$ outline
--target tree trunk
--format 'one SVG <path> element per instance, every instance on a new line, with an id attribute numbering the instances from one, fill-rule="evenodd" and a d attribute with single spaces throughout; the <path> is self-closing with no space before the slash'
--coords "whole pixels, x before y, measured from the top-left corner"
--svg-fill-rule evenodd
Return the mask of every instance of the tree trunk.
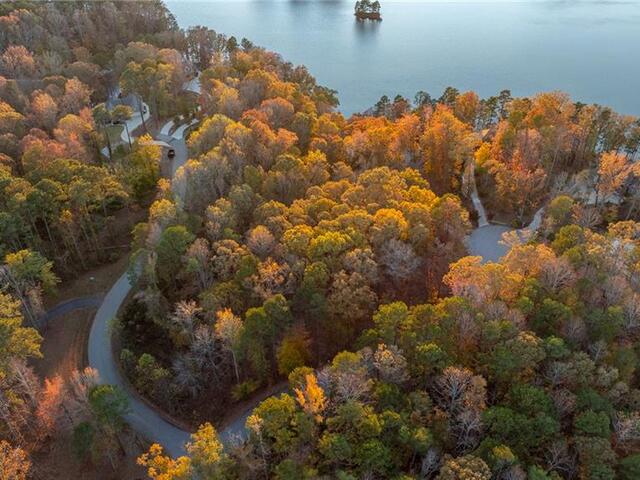
<path id="1" fill-rule="evenodd" d="M 234 366 L 234 368 L 237 384 L 240 384 L 240 380 L 237 362 L 236 355 L 233 349 L 231 349 L 232 358 Z"/>
<path id="2" fill-rule="evenodd" d="M 130 151 L 132 150 L 132 146 L 131 137 L 128 126 L 127 122 L 125 119 L 124 124 L 127 133 L 129 148 L 130 146 Z"/>
<path id="3" fill-rule="evenodd" d="M 51 232 L 48 220 L 47 219 L 46 215 L 43 215 L 43 220 L 48 237 L 53 249 L 55 257 L 56 256 L 58 256 L 58 248 L 57 243 L 54 238 Z"/>
<path id="4" fill-rule="evenodd" d="M 103 128 L 103 132 L 106 138 L 106 141 L 108 149 L 109 157 L 109 161 L 112 162 L 112 148 L 110 139 L 108 134 L 105 128 Z"/>
<path id="5" fill-rule="evenodd" d="M 73 245 L 75 251 L 81 264 L 84 270 L 87 266 L 84 257 L 80 248 L 79 247 L 77 239 L 73 232 L 72 233 L 71 229 L 67 229 L 67 234 L 70 238 Z M 67 243 L 68 245 L 68 242 L 64 242 Z"/>
<path id="6" fill-rule="evenodd" d="M 639 198 L 637 194 L 634 196 L 629 209 L 626 216 L 625 220 L 629 220 L 635 211 L 637 207 L 638 198 Z"/>

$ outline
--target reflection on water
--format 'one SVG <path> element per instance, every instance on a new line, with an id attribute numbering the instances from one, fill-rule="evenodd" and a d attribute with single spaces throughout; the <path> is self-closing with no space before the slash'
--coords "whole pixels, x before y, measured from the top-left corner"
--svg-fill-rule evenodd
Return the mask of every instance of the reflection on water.
<path id="1" fill-rule="evenodd" d="M 399 93 L 410 98 L 420 89 L 438 95 L 449 84 L 462 90 L 473 89 L 483 96 L 494 94 L 508 87 L 517 95 L 528 95 L 540 91 L 562 89 L 581 101 L 607 104 L 624 113 L 640 114 L 640 99 L 635 86 L 640 75 L 640 64 L 637 60 L 640 41 L 640 2 L 608 2 L 538 1 L 503 3 L 382 2 L 383 22 L 357 21 L 353 14 L 353 1 L 345 0 L 266 0 L 196 2 L 169 0 L 168 5 L 181 26 L 204 24 L 222 33 L 243 37 L 282 54 L 288 61 L 305 64 L 321 83 L 339 91 L 342 110 L 346 113 L 363 110 L 374 104 L 382 94 L 392 97 Z"/>
<path id="2" fill-rule="evenodd" d="M 353 23 L 354 28 L 354 32 L 358 35 L 362 37 L 368 38 L 376 34 L 381 26 L 382 22 L 377 21 L 361 20 L 355 19 Z"/>

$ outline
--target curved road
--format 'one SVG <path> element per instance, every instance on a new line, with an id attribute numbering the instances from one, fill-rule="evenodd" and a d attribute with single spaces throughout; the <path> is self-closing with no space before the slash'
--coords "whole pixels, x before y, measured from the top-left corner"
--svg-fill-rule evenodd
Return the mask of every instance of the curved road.
<path id="1" fill-rule="evenodd" d="M 170 423 L 139 397 L 120 373 L 117 360 L 114 356 L 112 341 L 111 323 L 132 288 L 128 275 L 124 273 L 116 282 L 104 298 L 97 312 L 89 334 L 88 349 L 89 365 L 98 371 L 101 383 L 116 385 L 126 393 L 129 399 L 130 410 L 126 417 L 127 422 L 150 441 L 160 443 L 170 455 L 175 457 L 185 453 L 184 445 L 189 439 L 190 433 Z M 174 149 L 176 154 L 172 163 L 172 175 L 187 161 L 188 153 L 184 136 L 186 129 L 194 123 L 180 125 L 170 134 L 175 125 L 173 121 L 169 121 L 161 129 L 156 139 L 170 144 Z M 230 423 L 219 435 L 225 444 L 230 444 L 245 436 L 244 428 L 245 422 L 253 407 L 250 407 Z M 185 89 L 199 94 L 199 82 L 195 79 L 185 85 Z"/>
<path id="2" fill-rule="evenodd" d="M 116 282 L 105 297 L 96 314 L 90 333 L 88 347 L 89 365 L 99 371 L 100 382 L 119 386 L 129 396 L 130 410 L 126 417 L 127 422 L 137 431 L 144 435 L 149 440 L 161 444 L 169 454 L 175 457 L 185 453 L 184 446 L 189 439 L 190 433 L 170 423 L 139 397 L 120 373 L 117 360 L 114 356 L 112 342 L 111 321 L 115 318 L 120 307 L 131 290 L 132 286 L 126 272 Z M 157 138 L 171 144 L 176 153 L 172 166 L 172 172 L 174 176 L 177 169 L 186 162 L 188 154 L 184 137 L 177 138 L 175 132 L 171 137 L 167 134 L 174 125 L 165 125 Z M 245 436 L 244 425 L 253 408 L 253 405 L 235 419 L 223 430 L 219 432 L 221 440 L 228 445 Z M 176 130 L 183 136 L 187 126 L 179 126 Z"/>
<path id="3" fill-rule="evenodd" d="M 129 399 L 130 411 L 126 417 L 127 422 L 137 431 L 144 435 L 148 439 L 162 444 L 170 455 L 177 456 L 184 454 L 184 445 L 189 439 L 189 432 L 181 429 L 168 422 L 152 408 L 141 400 L 128 383 L 121 375 L 118 366 L 118 361 L 114 356 L 112 341 L 111 323 L 132 287 L 126 271 L 115 283 L 105 297 L 97 312 L 92 325 L 88 342 L 88 353 L 89 365 L 98 371 L 101 383 L 116 385 L 126 393 Z M 187 150 L 184 138 L 159 134 L 158 139 L 169 143 L 175 150 L 176 154 L 172 163 L 172 174 L 187 161 Z M 170 121 L 160 131 L 167 132 L 174 124 Z M 186 129 L 182 129 L 180 135 L 184 135 Z"/>
<path id="4" fill-rule="evenodd" d="M 100 294 L 91 296 L 79 297 L 67 300 L 59 303 L 47 311 L 44 315 L 41 320 L 45 325 L 50 321 L 60 316 L 71 312 L 78 309 L 91 308 L 98 307 L 101 303 L 104 296 Z"/>
<path id="5" fill-rule="evenodd" d="M 119 278 L 105 297 L 103 302 L 96 314 L 90 333 L 88 345 L 88 351 L 89 365 L 98 371 L 101 383 L 116 385 L 126 393 L 129 399 L 130 411 L 126 416 L 127 422 L 137 431 L 144 435 L 148 440 L 160 442 L 172 456 L 178 456 L 184 454 L 184 444 L 189 438 L 189 433 L 178 428 L 166 421 L 132 392 L 129 385 L 121 376 L 113 353 L 111 323 L 131 289 L 131 284 L 126 273 Z"/>

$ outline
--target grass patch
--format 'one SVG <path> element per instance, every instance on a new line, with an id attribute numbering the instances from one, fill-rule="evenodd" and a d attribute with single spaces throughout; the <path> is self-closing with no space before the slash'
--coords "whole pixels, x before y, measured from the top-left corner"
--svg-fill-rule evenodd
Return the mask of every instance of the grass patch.
<path id="1" fill-rule="evenodd" d="M 121 142 L 121 134 L 124 129 L 124 125 L 108 125 L 105 129 L 110 141 L 113 149 L 115 145 Z"/>

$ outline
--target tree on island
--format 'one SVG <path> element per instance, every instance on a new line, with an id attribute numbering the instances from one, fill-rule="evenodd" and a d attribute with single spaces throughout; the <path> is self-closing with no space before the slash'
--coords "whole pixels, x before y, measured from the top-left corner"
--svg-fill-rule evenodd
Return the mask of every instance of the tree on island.
<path id="1" fill-rule="evenodd" d="M 355 2 L 355 16 L 360 19 L 364 19 L 381 20 L 380 9 L 380 3 L 376 0 L 372 2 L 369 0 L 360 0 Z"/>

